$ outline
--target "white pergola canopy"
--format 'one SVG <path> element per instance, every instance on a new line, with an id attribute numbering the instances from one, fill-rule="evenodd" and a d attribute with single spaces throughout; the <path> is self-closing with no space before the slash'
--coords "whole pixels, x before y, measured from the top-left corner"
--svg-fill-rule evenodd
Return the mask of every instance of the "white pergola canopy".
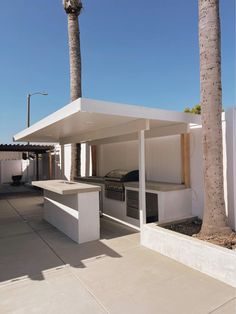
<path id="1" fill-rule="evenodd" d="M 105 141 L 109 138 L 123 137 L 136 138 L 139 131 L 143 130 L 147 130 L 146 135 L 148 137 L 169 135 L 183 133 L 187 130 L 188 124 L 200 124 L 200 117 L 192 114 L 177 112 L 145 107 L 130 105 L 80 98 L 36 123 L 30 127 L 20 132 L 14 136 L 14 141 L 47 142 L 58 142 L 62 144 L 102 140 Z"/>
<path id="2" fill-rule="evenodd" d="M 200 116 L 184 113 L 130 105 L 119 104 L 108 102 L 80 98 L 24 130 L 14 136 L 14 141 L 47 142 L 58 142 L 61 144 L 85 142 L 96 143 L 102 143 L 134 139 L 138 139 L 139 145 L 139 201 L 140 223 L 140 229 L 146 222 L 145 163 L 145 138 L 150 137 L 156 137 L 187 133 L 189 124 L 200 124 L 201 120 Z M 86 158 L 87 163 L 90 158 Z"/>

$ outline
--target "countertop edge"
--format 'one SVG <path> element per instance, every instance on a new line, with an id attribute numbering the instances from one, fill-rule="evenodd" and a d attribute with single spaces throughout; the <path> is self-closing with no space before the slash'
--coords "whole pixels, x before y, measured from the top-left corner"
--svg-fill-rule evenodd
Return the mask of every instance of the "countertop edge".
<path id="1" fill-rule="evenodd" d="M 70 190 L 69 188 L 66 189 L 54 187 L 50 184 L 51 185 L 47 185 L 47 183 L 42 183 L 42 181 L 38 182 L 39 181 L 32 181 L 32 185 L 40 188 L 47 191 L 55 193 L 61 195 L 69 195 L 80 194 L 84 193 L 97 192 L 101 191 L 101 187 L 99 186 L 92 185 L 94 186 L 92 186 L 88 184 L 82 183 L 84 185 L 88 185 L 88 187 L 78 187 Z M 59 181 L 55 182 L 56 183 Z"/>

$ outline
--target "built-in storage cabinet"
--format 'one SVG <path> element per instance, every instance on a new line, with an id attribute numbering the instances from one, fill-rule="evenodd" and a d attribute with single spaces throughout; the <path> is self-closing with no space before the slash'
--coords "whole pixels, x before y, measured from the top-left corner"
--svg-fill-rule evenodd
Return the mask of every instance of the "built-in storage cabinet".
<path id="1" fill-rule="evenodd" d="M 130 190 L 126 190 L 126 206 L 126 214 L 127 216 L 132 218 L 139 219 L 139 193 L 138 191 Z M 158 194 L 147 192 L 146 193 L 146 222 L 148 223 L 156 221 L 158 221 Z"/>

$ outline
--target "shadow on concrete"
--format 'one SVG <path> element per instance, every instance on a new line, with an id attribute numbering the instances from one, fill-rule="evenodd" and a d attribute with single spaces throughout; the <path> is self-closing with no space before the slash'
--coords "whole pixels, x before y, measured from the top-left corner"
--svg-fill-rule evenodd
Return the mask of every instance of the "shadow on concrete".
<path id="1" fill-rule="evenodd" d="M 70 265 L 77 268 L 82 268 L 87 267 L 87 264 L 105 257 L 118 258 L 123 257 L 118 252 L 102 242 L 102 239 L 112 239 L 135 233 L 132 229 L 105 218 L 101 218 L 101 240 L 88 242 L 80 245 L 76 243 L 52 226 L 43 220 L 43 211 L 42 207 L 43 199 L 39 194 L 36 195 L 28 194 L 26 198 L 25 195 L 9 195 L 11 196 L 0 200 L 0 283 L 8 281 L 16 281 L 23 278 L 30 278 L 33 280 L 44 280 L 44 272 L 55 270 L 66 265 Z"/>
<path id="2" fill-rule="evenodd" d="M 18 186 L 14 186 L 10 184 L 0 184 L 0 199 L 4 198 L 15 197 L 29 197 L 33 195 L 42 195 L 43 193 L 41 189 L 26 184 L 22 184 Z"/>

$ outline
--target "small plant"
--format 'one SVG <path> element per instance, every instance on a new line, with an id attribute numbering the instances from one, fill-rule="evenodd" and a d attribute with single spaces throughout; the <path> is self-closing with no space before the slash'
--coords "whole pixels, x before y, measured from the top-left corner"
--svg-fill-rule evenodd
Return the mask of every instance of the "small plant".
<path id="1" fill-rule="evenodd" d="M 184 112 L 189 113 L 197 114 L 201 114 L 201 105 L 199 104 L 195 105 L 194 107 L 190 108 L 188 107 L 184 109 Z"/>

